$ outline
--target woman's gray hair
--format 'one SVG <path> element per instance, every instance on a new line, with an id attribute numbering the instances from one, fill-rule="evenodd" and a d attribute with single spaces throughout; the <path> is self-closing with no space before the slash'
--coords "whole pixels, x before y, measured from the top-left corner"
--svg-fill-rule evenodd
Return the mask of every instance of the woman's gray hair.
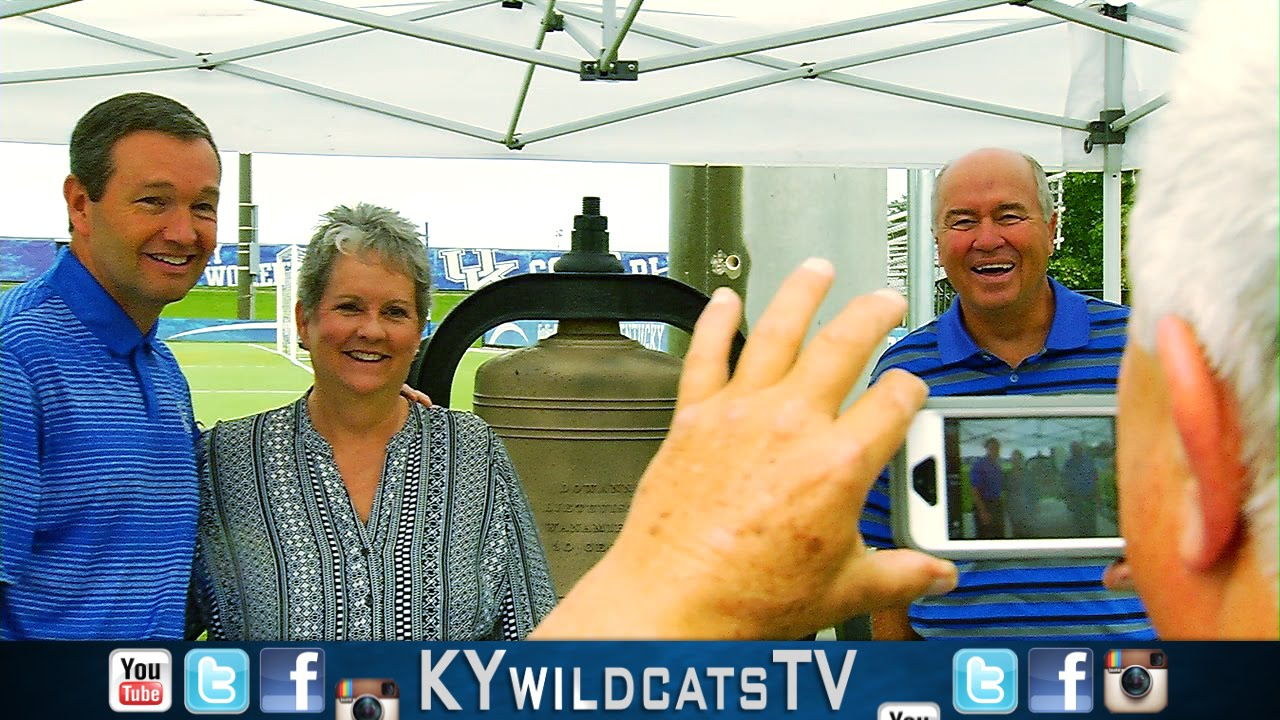
<path id="1" fill-rule="evenodd" d="M 415 303 L 420 323 L 425 327 L 430 311 L 430 264 L 422 237 L 413 224 L 394 210 L 366 203 L 359 203 L 352 208 L 341 204 L 323 215 L 323 220 L 314 233 L 299 272 L 298 296 L 304 316 L 309 318 L 317 307 L 330 279 L 334 265 L 339 254 L 363 259 L 366 254 L 373 254 L 383 264 L 402 273 L 414 282 Z"/>

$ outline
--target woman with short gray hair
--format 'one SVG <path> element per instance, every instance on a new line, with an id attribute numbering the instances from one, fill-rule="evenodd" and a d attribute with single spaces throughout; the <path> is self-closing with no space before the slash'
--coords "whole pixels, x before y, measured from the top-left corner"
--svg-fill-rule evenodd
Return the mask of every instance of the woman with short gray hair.
<path id="1" fill-rule="evenodd" d="M 552 608 L 555 598 L 532 512 L 502 443 L 484 422 L 472 414 L 413 404 L 400 394 L 425 326 L 430 302 L 430 273 L 425 247 L 412 223 L 393 211 L 369 204 L 335 207 L 315 232 L 300 272 L 297 318 L 299 342 L 311 353 L 315 384 L 303 397 L 284 407 L 218 425 L 206 434 L 195 604 L 211 638 L 235 640 L 463 640 L 524 638 Z"/>

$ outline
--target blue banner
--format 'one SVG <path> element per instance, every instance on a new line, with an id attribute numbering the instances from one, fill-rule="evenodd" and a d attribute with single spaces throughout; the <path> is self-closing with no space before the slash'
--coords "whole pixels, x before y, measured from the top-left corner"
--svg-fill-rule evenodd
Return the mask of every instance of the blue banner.
<path id="1" fill-rule="evenodd" d="M 202 276 L 197 282 L 197 286 L 220 287 L 238 287 L 237 248 L 235 244 L 223 244 L 216 247 Z M 260 245 L 258 273 L 254 281 L 254 285 L 260 287 L 266 286 L 273 287 L 278 284 L 275 275 L 277 254 L 287 246 L 283 245 Z"/>
<path id="2" fill-rule="evenodd" d="M 52 266 L 56 256 L 58 243 L 52 239 L 40 239 L 0 237 L 0 282 L 25 282 L 39 275 Z"/>
<path id="3" fill-rule="evenodd" d="M 528 273 L 553 272 L 555 262 L 564 252 L 557 250 L 512 250 L 481 248 L 429 248 L 429 257 L 432 267 L 432 279 L 434 290 L 473 291 L 503 278 Z M 0 282 L 24 282 L 37 276 L 51 266 L 54 260 L 58 243 L 51 239 L 14 238 L 0 237 Z M 236 287 L 238 282 L 237 245 L 221 244 L 216 247 L 202 276 L 197 282 L 197 286 L 220 287 Z M 620 259 L 626 272 L 635 274 L 668 275 L 668 253 L 614 252 Z M 261 245 L 255 286 L 276 286 L 276 256 L 286 245 Z"/>
<path id="4" fill-rule="evenodd" d="M 501 324 L 483 334 L 483 343 L 489 346 L 513 348 L 534 346 L 541 339 L 548 337 L 556 332 L 559 323 L 554 320 L 520 320 Z M 620 333 L 640 343 L 648 349 L 666 352 L 668 347 L 668 327 L 665 323 L 642 321 L 620 321 Z"/>
<path id="5" fill-rule="evenodd" d="M 512 250 L 477 248 L 429 248 L 434 288 L 438 290 L 458 290 L 473 291 L 504 278 L 527 273 L 553 272 L 555 262 L 565 252 L 557 250 Z M 625 272 L 633 274 L 668 275 L 668 253 L 655 253 L 615 252 L 622 262 Z"/>
<path id="6" fill-rule="evenodd" d="M 0 653 L 17 708 L 38 717 L 112 717 L 115 712 L 163 712 L 170 718 L 217 711 L 261 718 L 263 712 L 311 713 L 318 718 L 370 717 L 376 703 L 383 719 L 432 717 L 580 717 L 585 713 L 619 717 L 646 717 L 661 713 L 693 717 L 811 717 L 939 720 L 975 711 L 988 717 L 1037 718 L 1042 712 L 1092 715 L 1159 713 L 1161 719 L 1273 715 L 1279 698 L 1272 677 L 1280 659 L 1280 642 L 1144 643 L 1134 646 L 1086 643 L 1046 651 L 1034 643 L 964 645 L 952 642 L 883 643 L 813 642 L 241 643 L 170 643 L 92 642 L 0 643 Z M 1140 683 L 1122 683 L 1120 673 L 1143 667 L 1147 692 L 1136 692 Z"/>

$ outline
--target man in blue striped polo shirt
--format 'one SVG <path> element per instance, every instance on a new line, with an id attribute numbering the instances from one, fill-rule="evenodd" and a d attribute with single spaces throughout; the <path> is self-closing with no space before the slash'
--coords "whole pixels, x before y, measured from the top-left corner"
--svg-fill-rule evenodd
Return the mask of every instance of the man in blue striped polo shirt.
<path id="1" fill-rule="evenodd" d="M 105 100 L 80 119 L 71 135 L 69 175 L 63 186 L 70 222 L 71 245 L 45 274 L 6 294 L 0 302 L 0 602 L 0 638 L 182 639 L 197 512 L 196 431 L 187 383 L 170 351 L 156 337 L 156 323 L 164 305 L 183 298 L 201 275 L 215 243 L 220 161 L 208 127 L 186 107 L 168 98 L 138 92 Z"/>
<path id="2" fill-rule="evenodd" d="M 957 159 L 941 171 L 936 182 L 932 222 L 941 264 L 958 296 L 949 310 L 888 348 L 871 374 L 873 383 L 889 368 L 903 368 L 927 382 L 931 396 L 1114 392 L 1128 318 L 1127 308 L 1074 293 L 1046 275 L 1056 220 L 1044 170 L 1029 156 L 1003 149 L 981 149 Z M 873 616 L 873 634 L 877 639 L 962 638 L 1084 640 L 1104 638 L 1142 640 L 1154 635 L 1137 595 L 1110 592 L 1102 586 L 1103 561 L 1077 560 L 961 563 L 958 587 L 948 595 L 924 599 L 908 607 Z M 887 474 L 871 491 L 859 525 L 869 546 L 892 547 Z"/>

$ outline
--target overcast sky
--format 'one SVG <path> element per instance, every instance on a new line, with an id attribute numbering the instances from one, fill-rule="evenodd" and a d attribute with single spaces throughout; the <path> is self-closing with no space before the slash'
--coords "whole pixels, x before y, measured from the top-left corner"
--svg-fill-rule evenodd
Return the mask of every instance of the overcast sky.
<path id="1" fill-rule="evenodd" d="M 337 204 L 366 201 L 394 208 L 418 224 L 428 223 L 431 246 L 530 249 L 567 249 L 573 216 L 579 212 L 584 194 L 602 197 L 602 213 L 609 217 L 612 250 L 663 251 L 667 249 L 669 189 L 667 165 L 508 160 L 478 160 L 270 155 L 253 155 L 253 196 L 259 208 L 259 240 L 264 243 L 305 242 L 319 215 Z M 0 143 L 0 237 L 66 237 L 66 214 L 60 190 L 68 168 L 66 146 Z M 219 242 L 235 243 L 237 223 L 238 155 L 223 153 L 224 177 L 220 207 Z M 888 196 L 895 199 L 905 193 L 905 172 L 889 171 Z"/>

